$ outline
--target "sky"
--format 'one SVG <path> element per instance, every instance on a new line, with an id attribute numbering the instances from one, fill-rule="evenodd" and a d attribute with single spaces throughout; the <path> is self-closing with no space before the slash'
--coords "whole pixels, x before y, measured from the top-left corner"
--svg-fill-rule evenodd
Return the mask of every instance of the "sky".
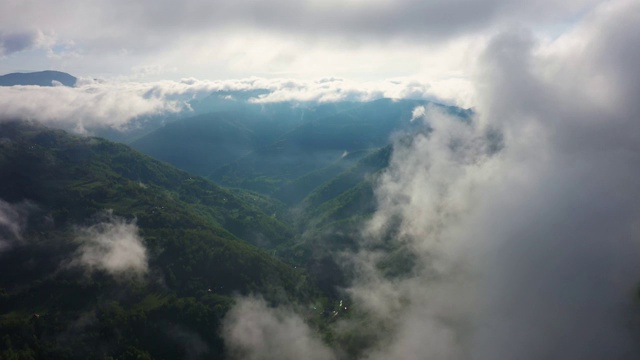
<path id="1" fill-rule="evenodd" d="M 246 0 L 226 1 L 192 0 L 181 1 L 161 0 L 124 1 L 116 0 L 86 0 L 38 1 L 8 0 L 0 3 L 0 73 L 50 69 L 64 71 L 80 77 L 143 82 L 192 78 L 212 81 L 250 78 L 312 80 L 339 78 L 362 83 L 384 83 L 391 80 L 418 83 L 428 88 L 427 95 L 468 107 L 474 106 L 476 101 L 471 77 L 479 55 L 489 39 L 505 29 L 527 29 L 546 41 L 552 41 L 570 31 L 603 3 L 595 0 L 539 1 L 509 0 L 303 0 Z"/>

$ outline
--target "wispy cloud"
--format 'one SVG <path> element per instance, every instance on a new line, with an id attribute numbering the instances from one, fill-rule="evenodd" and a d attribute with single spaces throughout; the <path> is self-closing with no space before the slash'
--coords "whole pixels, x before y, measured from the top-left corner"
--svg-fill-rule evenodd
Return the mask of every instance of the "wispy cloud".
<path id="1" fill-rule="evenodd" d="M 26 229 L 30 213 L 32 213 L 37 207 L 32 203 L 28 201 L 24 201 L 17 203 L 10 203 L 0 199 L 0 253 L 22 242 L 24 233 Z"/>
<path id="2" fill-rule="evenodd" d="M 167 329 L 168 336 L 183 347 L 185 353 L 184 357 L 186 360 L 197 359 L 201 359 L 205 354 L 209 352 L 209 347 L 199 334 L 181 326 L 175 325 Z"/>
<path id="3" fill-rule="evenodd" d="M 0 33 L 0 57 L 12 54 L 13 53 L 29 49 L 34 47 L 38 44 L 38 40 L 39 36 L 38 32 L 11 32 L 9 33 Z"/>
<path id="4" fill-rule="evenodd" d="M 121 40 L 123 44 L 143 48 L 160 45 L 161 35 L 165 36 L 164 41 L 172 44 L 188 33 L 205 33 L 213 30 L 244 27 L 257 28 L 265 31 L 290 32 L 308 35 L 330 35 L 342 37 L 347 36 L 365 38 L 387 38 L 404 37 L 448 39 L 457 34 L 484 28 L 498 21 L 508 22 L 517 19 L 530 23 L 551 21 L 574 15 L 598 1 L 572 0 L 561 4 L 548 0 L 543 0 L 534 4 L 519 0 L 460 0 L 455 2 L 440 0 L 420 1 L 416 0 L 334 1 L 319 2 L 314 0 L 301 1 L 285 0 L 272 1 L 267 4 L 256 0 L 239 0 L 233 3 L 213 3 L 201 0 L 188 0 L 178 4 L 172 1 L 142 1 L 134 3 L 100 0 L 87 2 L 69 0 L 55 4 L 32 6 L 16 0 L 3 2 L 0 19 L 5 26 L 14 27 L 24 26 L 24 22 L 36 24 L 43 28 L 54 28 L 63 35 L 86 41 L 90 39 L 99 39 L 117 48 L 116 40 Z M 22 15 L 19 20 L 12 16 L 12 10 L 18 10 Z"/>
<path id="5" fill-rule="evenodd" d="M 73 259 L 66 266 L 85 268 L 89 273 L 98 270 L 105 271 L 117 277 L 133 277 L 140 278 L 148 272 L 148 262 L 147 251 L 143 241 L 138 232 L 138 228 L 134 222 L 129 222 L 122 218 L 113 215 L 111 211 L 103 213 L 99 223 L 90 226 L 78 228 L 76 240 L 80 245 Z"/>
<path id="6" fill-rule="evenodd" d="M 175 112 L 181 109 L 183 104 L 164 99 L 159 95 L 147 93 L 154 88 L 138 84 L 130 84 L 119 86 L 108 84 L 94 83 L 96 84 L 82 84 L 75 88 L 63 87 L 16 86 L 0 88 L 0 118 L 7 120 L 25 119 L 38 121 L 55 126 L 74 128 L 78 132 L 84 132 L 88 129 L 99 127 L 125 128 L 129 121 L 139 116 L 156 114 L 164 112 Z"/>
<path id="7" fill-rule="evenodd" d="M 434 108 L 416 110 L 420 120 L 427 121 L 432 131 L 428 134 L 417 134 L 410 141 L 403 139 L 395 144 L 393 157 L 389 168 L 382 177 L 377 188 L 378 209 L 364 231 L 363 250 L 349 259 L 355 266 L 358 276 L 349 291 L 354 301 L 375 321 L 385 324 L 385 335 L 380 337 L 383 343 L 370 350 L 370 357 L 377 359 L 393 358 L 414 359 L 422 358 L 455 359 L 466 358 L 469 354 L 465 340 L 472 328 L 476 295 L 475 280 L 476 256 L 467 245 L 468 239 L 459 237 L 458 232 L 477 200 L 478 186 L 485 180 L 493 180 L 491 142 L 483 128 L 474 122 L 469 123 L 445 114 Z M 400 275 L 390 276 L 388 266 L 401 268 Z M 381 243 L 390 243 L 391 250 L 381 250 Z"/>
<path id="8" fill-rule="evenodd" d="M 248 297 L 250 298 L 239 298 L 236 304 L 227 314 L 223 327 L 223 335 L 229 350 L 230 359 L 246 359 L 250 360 L 269 359 L 293 360 L 298 359 L 321 360 L 330 360 L 335 358 L 333 354 L 316 336 L 300 317 L 292 309 L 269 307 L 263 299 Z"/>

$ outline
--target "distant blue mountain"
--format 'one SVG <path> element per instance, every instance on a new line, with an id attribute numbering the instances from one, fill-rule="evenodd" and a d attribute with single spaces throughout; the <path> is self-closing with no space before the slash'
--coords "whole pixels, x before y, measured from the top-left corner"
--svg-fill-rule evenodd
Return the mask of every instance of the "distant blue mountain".
<path id="1" fill-rule="evenodd" d="M 67 73 L 56 71 L 52 71 L 45 71 L 26 73 L 12 73 L 0 76 L 0 86 L 28 85 L 49 86 L 53 86 L 55 80 L 66 86 L 73 87 L 77 80 L 77 78 Z"/>

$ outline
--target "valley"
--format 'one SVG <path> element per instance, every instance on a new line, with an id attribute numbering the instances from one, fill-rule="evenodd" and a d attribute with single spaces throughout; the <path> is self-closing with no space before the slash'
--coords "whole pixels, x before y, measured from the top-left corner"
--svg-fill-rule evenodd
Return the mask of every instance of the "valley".
<path id="1" fill-rule="evenodd" d="M 234 104 L 237 109 L 203 114 L 171 121 L 134 141 L 132 147 L 92 136 L 79 136 L 26 121 L 0 122 L 0 194 L 4 217 L 12 216 L 23 225 L 3 237 L 0 268 L 1 301 L 6 312 L 0 317 L 0 335 L 14 354 L 59 358 L 88 356 L 98 345 L 106 356 L 168 358 L 184 357 L 190 351 L 188 343 L 174 337 L 172 329 L 181 328 L 204 345 L 206 358 L 224 358 L 225 350 L 217 330 L 237 295 L 259 296 L 272 303 L 314 309 L 304 311 L 317 330 L 330 336 L 329 324 L 345 314 L 341 304 L 347 296 L 342 290 L 351 280 L 335 256 L 342 251 L 356 251 L 360 225 L 375 211 L 375 179 L 390 163 L 392 137 L 411 131 L 429 131 L 409 122 L 412 108 L 421 102 L 384 100 L 370 103 L 310 106 Z M 139 244 L 144 258 L 121 264 L 117 271 L 97 258 L 86 264 L 86 249 L 92 249 L 98 257 L 113 257 L 119 246 L 130 248 Z M 140 243 L 120 243 L 118 237 L 138 239 Z M 102 239 L 103 243 L 91 245 L 91 237 Z"/>

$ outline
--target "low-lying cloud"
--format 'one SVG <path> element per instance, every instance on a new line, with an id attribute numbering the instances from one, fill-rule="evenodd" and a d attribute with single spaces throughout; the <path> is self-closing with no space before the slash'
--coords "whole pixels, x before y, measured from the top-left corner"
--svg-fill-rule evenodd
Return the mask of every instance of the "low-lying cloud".
<path id="1" fill-rule="evenodd" d="M 209 347 L 199 334 L 181 326 L 177 325 L 172 325 L 167 331 L 168 336 L 184 348 L 184 360 L 201 359 L 209 352 Z"/>
<path id="2" fill-rule="evenodd" d="M 68 87 L 13 86 L 0 88 L 0 119 L 11 120 L 22 119 L 38 121 L 56 127 L 70 128 L 79 133 L 83 133 L 95 128 L 106 127 L 125 130 L 131 120 L 141 116 L 158 114 L 165 112 L 176 112 L 183 108 L 183 104 L 148 93 L 152 88 L 139 84 L 128 84 L 120 86 L 113 84 L 89 83 L 72 88 Z"/>
<path id="3" fill-rule="evenodd" d="M 181 113 L 187 117 L 191 112 L 189 101 L 195 99 L 201 99 L 216 91 L 236 91 L 267 90 L 268 93 L 248 100 L 255 103 L 282 102 L 286 101 L 301 102 L 367 101 L 385 97 L 404 98 L 433 99 L 428 85 L 413 81 L 392 81 L 372 83 L 360 83 L 339 79 L 326 79 L 315 81 L 307 81 L 284 79 L 269 79 L 251 78 L 242 80 L 212 81 L 189 79 L 143 83 L 120 81 L 97 81 L 89 79 L 80 79 L 75 87 L 56 87 L 22 86 L 0 87 L 0 120 L 26 119 L 39 121 L 48 125 L 72 130 L 78 133 L 90 133 L 100 128 L 109 128 L 124 131 L 135 125 L 134 120 L 147 116 Z"/>
<path id="4" fill-rule="evenodd" d="M 88 272 L 99 270 L 118 277 L 129 276 L 140 278 L 148 272 L 148 262 L 147 251 L 142 238 L 140 237 L 138 228 L 134 221 L 129 221 L 114 215 L 109 211 L 101 215 L 101 220 L 96 224 L 86 227 L 77 228 L 76 241 L 80 244 L 73 259 L 68 263 L 69 267 L 82 267 Z"/>
<path id="5" fill-rule="evenodd" d="M 227 314 L 223 328 L 223 335 L 226 341 L 230 359 L 244 359 L 251 360 L 270 359 L 293 360 L 298 359 L 321 360 L 334 360 L 334 355 L 311 330 L 302 319 L 291 309 L 269 307 L 264 300 L 257 298 L 243 298 L 238 300 L 236 304 Z"/>
<path id="6" fill-rule="evenodd" d="M 24 201 L 17 203 L 10 203 L 0 199 L 0 253 L 13 247 L 23 242 L 23 236 L 28 224 L 29 216 L 36 208 L 36 206 L 30 202 Z"/>

